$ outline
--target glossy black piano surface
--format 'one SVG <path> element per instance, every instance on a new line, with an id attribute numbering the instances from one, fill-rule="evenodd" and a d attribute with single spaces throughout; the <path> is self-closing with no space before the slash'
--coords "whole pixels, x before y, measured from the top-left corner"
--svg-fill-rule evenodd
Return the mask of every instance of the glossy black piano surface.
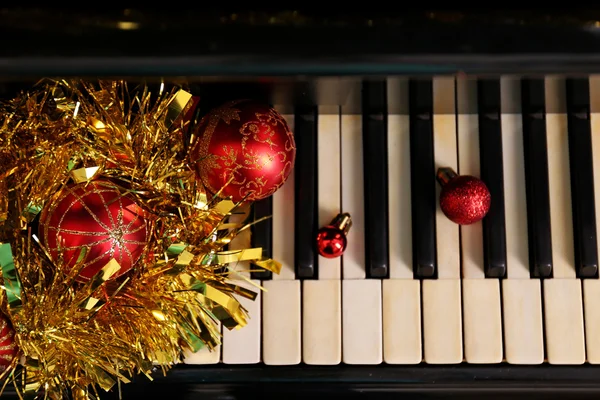
<path id="1" fill-rule="evenodd" d="M 202 98 L 200 108 L 205 110 L 228 99 L 250 96 L 281 105 L 292 114 L 299 107 L 334 106 L 343 114 L 360 114 L 365 108 L 359 95 L 366 85 L 372 90 L 395 78 L 429 80 L 435 77 L 470 77 L 492 83 L 478 89 L 491 97 L 479 104 L 499 108 L 499 77 L 512 74 L 531 82 L 556 73 L 570 79 L 566 94 L 572 94 L 592 74 L 600 73 L 600 11 L 501 11 L 429 10 L 398 12 L 345 9 L 344 13 L 301 10 L 185 10 L 179 7 L 144 10 L 103 9 L 99 4 L 96 10 L 0 9 L 0 35 L 4 38 L 0 51 L 0 94 L 5 97 L 45 76 L 75 76 L 87 78 L 122 78 L 134 80 L 184 82 Z M 472 364 L 465 362 L 454 365 L 348 365 L 320 366 L 301 364 L 292 366 L 242 365 L 180 365 L 163 378 L 158 372 L 154 383 L 142 378 L 122 387 L 124 398 L 238 399 L 280 396 L 294 400 L 315 397 L 374 398 L 481 398 L 593 398 L 600 394 L 600 367 L 592 365 L 552 365 Z M 530 265 L 544 264 L 543 214 L 532 221 L 539 229 L 531 241 L 543 249 L 531 256 Z M 585 188 L 572 188 L 575 206 L 585 210 Z M 405 114 L 404 106 L 388 98 L 388 114 Z M 555 112 L 568 113 L 571 102 L 580 107 L 572 95 Z M 551 273 L 532 267 L 531 277 L 552 278 Z M 590 169 L 590 160 L 583 158 L 570 166 Z M 522 106 L 523 111 L 534 113 L 538 105 L 533 101 Z M 579 274 L 585 279 L 598 279 L 596 270 Z M 529 177 L 539 178 L 543 171 L 526 169 Z M 491 252 L 503 258 L 497 239 Z M 488 241 L 502 237 L 502 230 L 493 231 Z M 17 397 L 9 387 L 3 395 L 7 398 Z M 578 224 L 590 224 L 584 216 L 573 229 L 582 230 Z M 490 166 L 492 176 L 499 171 Z M 580 143 L 573 151 L 586 147 Z M 527 157 L 540 156 L 532 151 Z M 578 254 L 589 254 L 578 248 Z"/>

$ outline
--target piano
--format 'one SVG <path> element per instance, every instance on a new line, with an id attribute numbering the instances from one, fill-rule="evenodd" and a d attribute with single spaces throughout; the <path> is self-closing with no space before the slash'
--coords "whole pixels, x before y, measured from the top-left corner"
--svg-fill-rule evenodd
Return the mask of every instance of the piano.
<path id="1" fill-rule="evenodd" d="M 592 398 L 600 393 L 600 279 L 598 274 L 600 237 L 600 13 L 596 11 L 505 11 L 423 10 L 374 12 L 350 9 L 339 12 L 275 9 L 214 11 L 179 7 L 155 9 L 100 9 L 95 10 L 3 9 L 0 15 L 0 94 L 5 97 L 45 76 L 184 82 L 200 97 L 200 113 L 227 100 L 249 96 L 273 104 L 288 120 L 297 140 L 297 159 L 293 175 L 275 195 L 253 205 L 255 219 L 272 214 L 272 219 L 255 226 L 248 240 L 284 264 L 280 274 L 252 272 L 251 278 L 266 288 L 254 302 L 244 302 L 252 318 L 243 330 L 225 331 L 219 351 L 190 354 L 164 378 L 158 371 L 153 382 L 141 376 L 122 388 L 124 398 L 239 399 L 280 396 L 292 399 L 332 396 L 351 398 L 437 398 L 441 397 Z M 458 174 L 479 176 L 489 185 L 493 206 L 483 222 L 463 227 L 452 223 L 440 212 L 435 174 L 438 167 L 452 167 Z M 314 232 L 340 212 L 350 212 L 353 222 L 344 256 L 336 259 L 319 258 L 314 249 Z M 3 396 L 17 398 L 9 386 Z"/>

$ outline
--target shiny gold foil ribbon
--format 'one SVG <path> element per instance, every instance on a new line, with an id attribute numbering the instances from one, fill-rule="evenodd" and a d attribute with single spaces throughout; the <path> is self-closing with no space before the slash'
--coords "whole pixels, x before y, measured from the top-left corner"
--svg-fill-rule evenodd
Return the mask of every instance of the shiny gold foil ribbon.
<path id="1" fill-rule="evenodd" d="M 256 299 L 257 292 L 237 285 L 230 279 L 237 274 L 235 264 L 242 261 L 278 273 L 282 266 L 277 261 L 263 258 L 261 248 L 227 251 L 226 247 L 237 234 L 249 229 L 249 224 L 232 220 L 232 216 L 241 214 L 241 205 L 208 193 L 191 168 L 183 137 L 189 122 L 184 118 L 195 104 L 193 96 L 181 87 L 152 92 L 144 85 L 134 87 L 123 81 L 97 80 L 43 79 L 31 90 L 0 106 L 0 156 L 9 155 L 0 178 L 0 221 L 7 214 L 0 228 L 0 236 L 7 242 L 0 245 L 0 264 L 6 299 L 0 301 L 1 310 L 14 321 L 25 373 L 10 377 L 21 394 L 62 398 L 69 390 L 74 398 L 94 398 L 103 390 L 117 390 L 139 373 L 150 377 L 154 362 L 165 372 L 181 361 L 183 350 L 215 349 L 221 342 L 220 325 L 228 329 L 239 329 L 246 325 L 249 316 L 238 298 Z M 83 257 L 72 270 L 67 270 L 60 259 L 54 260 L 42 244 L 30 231 L 30 224 L 56 193 L 69 184 L 84 182 L 93 179 L 108 179 L 133 196 L 143 210 L 151 237 L 139 261 L 131 271 L 115 280 L 114 273 L 119 270 L 118 262 L 112 259 L 89 283 L 76 282 L 77 271 L 83 266 Z M 9 214 L 13 208 L 22 214 L 15 217 Z"/>

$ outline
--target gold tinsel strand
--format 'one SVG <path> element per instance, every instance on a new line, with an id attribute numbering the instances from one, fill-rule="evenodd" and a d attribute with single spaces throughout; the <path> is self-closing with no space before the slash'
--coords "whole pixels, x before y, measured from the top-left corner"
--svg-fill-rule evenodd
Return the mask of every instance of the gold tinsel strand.
<path id="1" fill-rule="evenodd" d="M 97 82 L 44 80 L 29 91 L 0 106 L 0 260 L 4 294 L 0 301 L 0 308 L 9 318 L 14 328 L 22 365 L 11 370 L 8 376 L 21 396 L 28 394 L 57 399 L 68 393 L 75 398 L 91 398 L 126 383 L 139 373 L 149 376 L 155 366 L 165 371 L 181 361 L 185 351 L 196 351 L 205 346 L 211 349 L 220 343 L 219 322 L 227 329 L 243 327 L 249 317 L 237 297 L 255 298 L 256 293 L 232 283 L 231 278 L 245 279 L 234 271 L 239 261 L 253 261 L 278 273 L 281 265 L 272 260 L 261 261 L 262 250 L 224 251 L 225 247 L 239 233 L 248 228 L 246 206 L 207 195 L 187 161 L 189 119 L 183 117 L 193 105 L 192 95 L 181 88 L 153 93 L 144 84 L 132 89 L 124 81 L 103 81 Z M 108 179 L 137 198 L 137 202 L 148 212 L 152 235 L 142 259 L 131 272 L 118 280 L 109 279 L 119 267 L 113 259 L 89 284 L 76 283 L 77 267 L 67 274 L 58 261 L 51 261 L 35 233 L 36 217 L 52 196 L 66 185 L 97 178 Z"/>

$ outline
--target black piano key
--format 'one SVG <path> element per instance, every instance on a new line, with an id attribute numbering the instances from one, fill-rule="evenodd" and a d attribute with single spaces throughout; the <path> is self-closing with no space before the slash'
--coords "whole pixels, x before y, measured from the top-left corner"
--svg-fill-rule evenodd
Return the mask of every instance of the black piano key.
<path id="1" fill-rule="evenodd" d="M 389 274 L 388 221 L 388 184 L 387 161 L 387 97 L 385 80 L 375 82 L 364 82 L 362 90 L 364 176 L 365 248 L 366 274 L 368 278 L 387 278 Z"/>
<path id="2" fill-rule="evenodd" d="M 316 234 L 318 228 L 318 204 L 317 147 L 317 126 L 318 116 L 316 107 L 299 107 L 295 113 L 295 127 L 294 131 L 296 146 L 296 160 L 294 169 L 295 177 L 295 271 L 297 279 L 318 279 L 318 260 L 315 246 Z"/>
<path id="3" fill-rule="evenodd" d="M 254 202 L 252 206 L 253 219 L 256 223 L 252 225 L 252 229 L 251 242 L 252 248 L 256 248 L 261 247 L 263 251 L 263 258 L 272 258 L 272 203 L 273 199 L 270 195 L 269 197 Z M 258 267 L 252 267 L 251 279 L 258 280 L 270 280 L 272 277 L 272 272 Z"/>
<path id="4" fill-rule="evenodd" d="M 436 218 L 436 179 L 434 158 L 433 125 L 433 84 L 431 79 L 425 80 L 410 80 L 409 85 L 410 148 L 411 178 L 412 234 L 413 252 L 413 269 L 414 277 L 418 279 L 437 279 Z M 406 184 L 402 181 L 397 184 Z"/>
<path id="5" fill-rule="evenodd" d="M 486 278 L 505 278 L 507 266 L 505 216 L 503 162 L 502 141 L 501 112 L 500 79 L 478 80 L 478 110 L 480 153 L 480 177 L 488 187 L 491 195 L 491 205 L 488 213 L 482 221 L 484 253 L 484 270 Z"/>
<path id="6" fill-rule="evenodd" d="M 551 221 L 549 191 L 548 164 L 545 111 L 545 95 L 544 78 L 523 80 L 521 84 L 523 133 L 525 160 L 526 191 L 527 203 L 530 267 L 531 276 L 535 278 L 552 278 L 553 261 L 552 256 Z"/>
<path id="7" fill-rule="evenodd" d="M 566 92 L 568 123 L 569 152 L 572 202 L 574 243 L 576 269 L 577 275 L 581 278 L 598 277 L 598 254 L 596 237 L 597 233 L 595 212 L 595 200 L 590 115 L 590 104 L 588 79 L 566 79 Z"/>

